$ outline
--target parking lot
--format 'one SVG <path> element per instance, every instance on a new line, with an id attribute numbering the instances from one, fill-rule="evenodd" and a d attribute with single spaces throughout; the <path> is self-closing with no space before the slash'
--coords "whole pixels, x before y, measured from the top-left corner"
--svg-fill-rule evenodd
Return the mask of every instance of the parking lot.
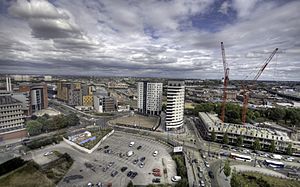
<path id="1" fill-rule="evenodd" d="M 169 154 L 172 150 L 171 148 L 152 139 L 122 132 L 116 132 L 102 143 L 102 144 L 96 151 L 91 154 L 77 154 L 82 158 L 76 158 L 74 163 L 65 177 L 65 180 L 60 181 L 59 186 L 85 186 L 90 182 L 94 184 L 101 182 L 105 186 L 110 183 L 114 186 L 126 186 L 130 180 L 136 185 L 146 185 L 153 182 L 151 181 L 155 178 L 160 178 L 160 183 L 172 183 L 170 178 L 176 174 L 176 165 Z M 158 168 L 160 171 L 161 177 L 155 177 L 152 173 L 153 168 Z M 137 176 L 131 178 L 127 176 L 128 171 L 137 172 Z M 129 157 L 126 154 L 130 150 L 135 153 Z M 157 156 L 153 156 L 153 151 L 158 151 Z M 128 167 L 123 173 L 121 170 L 122 167 Z M 130 142 L 135 142 L 134 146 L 129 147 Z M 145 157 L 145 161 L 141 162 L 141 157 Z M 144 162 L 144 166 L 141 168 L 140 164 Z M 115 176 L 111 176 L 113 171 L 118 171 L 114 172 Z M 140 145 L 141 149 L 137 149 Z M 133 162 L 137 159 L 137 163 Z M 165 169 L 167 173 L 163 173 Z"/>

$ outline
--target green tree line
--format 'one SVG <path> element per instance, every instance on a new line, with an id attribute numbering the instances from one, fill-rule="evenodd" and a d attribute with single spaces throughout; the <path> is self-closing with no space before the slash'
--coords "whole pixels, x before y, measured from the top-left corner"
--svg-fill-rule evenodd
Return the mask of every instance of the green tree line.
<path id="1" fill-rule="evenodd" d="M 292 126 L 300 126 L 300 109 L 292 108 L 270 108 L 266 109 L 261 109 L 257 110 L 249 109 L 247 111 L 247 122 L 262 122 L 266 120 L 270 120 L 276 122 L 281 122 L 287 125 Z M 240 124 L 241 123 L 242 111 L 242 107 L 237 104 L 229 103 L 226 104 L 225 115 L 225 122 L 232 123 L 236 123 Z M 221 104 L 219 103 L 200 103 L 202 104 L 197 104 L 193 110 L 193 112 L 196 116 L 199 112 L 210 112 L 218 114 L 220 117 L 221 111 Z"/>
<path id="2" fill-rule="evenodd" d="M 71 113 L 71 114 L 64 116 L 65 115 L 60 115 L 52 117 L 50 117 L 47 115 L 45 115 L 41 117 L 33 118 L 32 120 L 26 121 L 25 125 L 27 130 L 31 136 L 36 135 L 43 133 L 60 129 L 70 126 L 74 126 L 79 124 L 79 119 L 75 113 Z"/>

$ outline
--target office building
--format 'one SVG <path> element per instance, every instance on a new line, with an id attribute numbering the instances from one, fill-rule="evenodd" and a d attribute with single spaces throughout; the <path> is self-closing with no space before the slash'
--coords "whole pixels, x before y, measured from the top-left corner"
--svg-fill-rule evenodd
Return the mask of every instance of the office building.
<path id="1" fill-rule="evenodd" d="M 144 81 L 146 82 L 138 82 L 138 89 L 137 87 L 138 93 L 138 98 L 137 102 L 138 110 L 139 112 L 145 115 L 158 115 L 161 113 L 162 107 L 162 100 L 163 84 L 161 83 L 156 83 L 148 82 Z"/>
<path id="2" fill-rule="evenodd" d="M 48 108 L 48 94 L 47 85 L 45 84 L 25 84 L 19 86 L 19 92 L 23 93 L 28 95 L 29 99 L 29 115 L 30 115 L 37 111 Z"/>
<path id="3" fill-rule="evenodd" d="M 2 95 L 1 97 L 0 95 L 0 142 L 3 141 L 10 139 L 21 138 L 27 136 L 27 132 L 24 126 L 24 119 L 22 107 L 22 103 L 19 101 L 9 96 Z"/>
<path id="4" fill-rule="evenodd" d="M 106 112 L 114 112 L 116 109 L 116 102 L 114 98 L 112 97 L 107 96 L 103 96 L 97 95 L 98 96 L 94 96 L 94 108 L 96 111 L 101 113 Z"/>
<path id="5" fill-rule="evenodd" d="M 71 85 L 71 89 L 69 91 L 68 104 L 72 106 L 82 106 L 83 102 L 82 99 L 83 101 L 82 95 L 81 84 L 79 83 L 72 83 Z"/>
<path id="6" fill-rule="evenodd" d="M 168 81 L 167 92 L 167 98 L 166 117 L 166 129 L 167 131 L 172 130 L 177 130 L 181 128 L 183 126 L 184 122 L 183 118 L 184 114 L 184 106 L 185 88 L 184 81 Z"/>

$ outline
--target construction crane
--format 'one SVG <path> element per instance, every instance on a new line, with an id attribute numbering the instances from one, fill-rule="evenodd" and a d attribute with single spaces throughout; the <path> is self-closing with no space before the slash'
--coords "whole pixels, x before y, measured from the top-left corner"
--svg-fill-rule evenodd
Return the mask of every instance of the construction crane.
<path id="1" fill-rule="evenodd" d="M 228 65 L 226 61 L 225 50 L 223 42 L 221 42 L 221 46 L 222 56 L 224 71 L 224 75 L 223 92 L 223 101 L 221 107 L 221 120 L 224 124 L 225 116 L 225 109 L 227 97 L 227 88 L 229 80 L 229 70 Z"/>
<path id="2" fill-rule="evenodd" d="M 246 88 L 245 84 L 242 85 L 243 89 L 243 104 L 242 117 L 242 121 L 243 125 L 245 124 L 246 120 L 246 116 L 248 108 L 248 104 L 249 96 L 250 87 L 248 85 Z M 265 61 L 263 65 L 260 69 L 255 76 L 253 80 L 253 83 L 255 83 L 263 72 L 267 66 L 274 56 L 278 50 L 278 48 L 277 47 Z"/>

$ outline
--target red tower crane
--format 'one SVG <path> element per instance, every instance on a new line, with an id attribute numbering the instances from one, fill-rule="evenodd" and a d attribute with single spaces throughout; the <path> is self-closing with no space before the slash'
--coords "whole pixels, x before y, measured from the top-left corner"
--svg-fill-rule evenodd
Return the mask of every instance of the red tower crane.
<path id="1" fill-rule="evenodd" d="M 221 42 L 221 46 L 222 56 L 224 71 L 224 76 L 223 93 L 223 101 L 221 107 L 221 121 L 224 122 L 225 118 L 225 109 L 227 97 L 227 88 L 229 81 L 229 70 L 228 65 L 226 61 L 225 50 L 223 42 Z"/>
<path id="2" fill-rule="evenodd" d="M 248 108 L 249 93 L 250 89 L 248 85 L 247 88 L 243 83 L 243 102 L 242 119 L 242 123 L 245 124 L 246 120 L 246 115 Z M 258 79 L 267 66 L 274 56 L 278 50 L 278 48 L 277 47 L 265 61 L 263 65 L 257 73 L 253 80 L 253 83 L 255 83 Z"/>

